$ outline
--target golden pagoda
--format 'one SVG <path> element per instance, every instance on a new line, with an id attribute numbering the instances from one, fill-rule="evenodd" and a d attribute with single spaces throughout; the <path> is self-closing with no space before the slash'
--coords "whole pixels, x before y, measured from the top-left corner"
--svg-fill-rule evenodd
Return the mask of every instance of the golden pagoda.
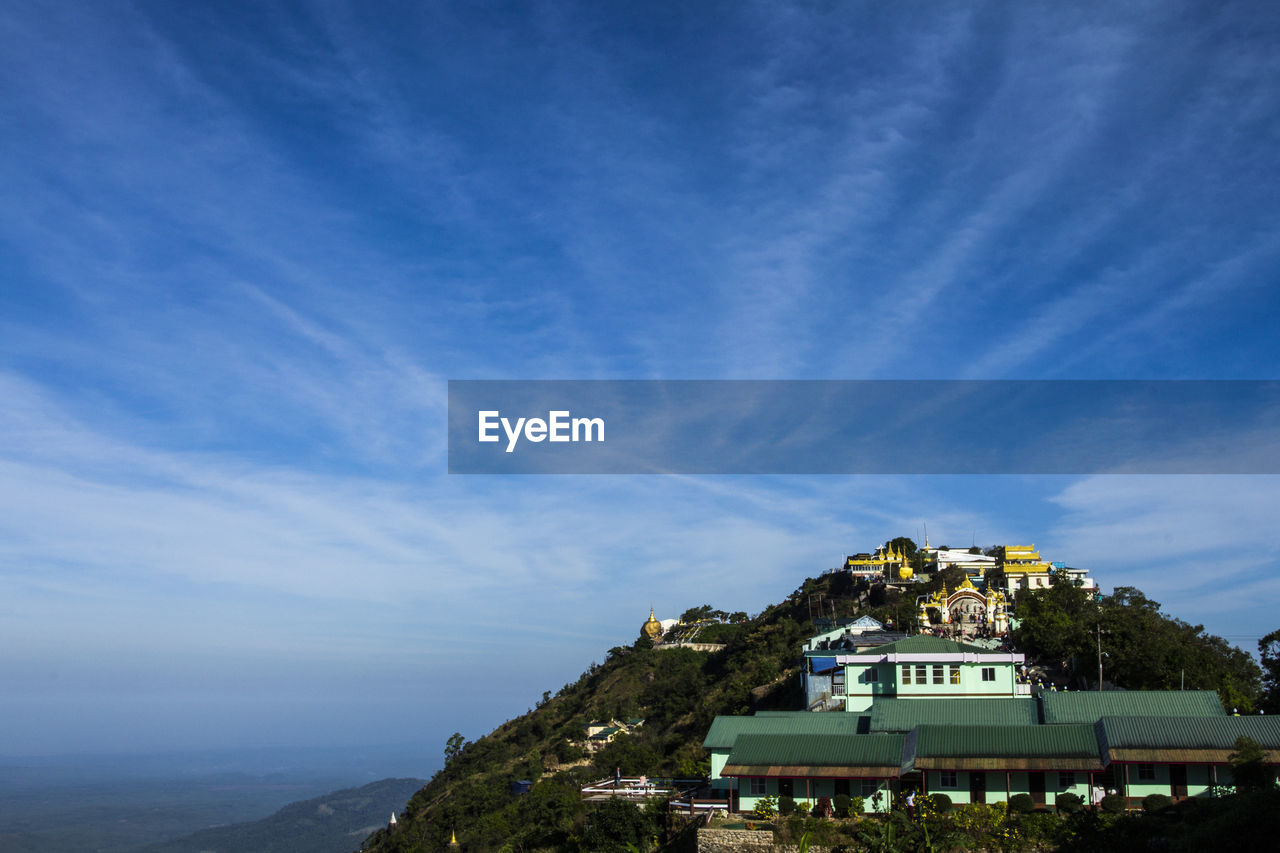
<path id="1" fill-rule="evenodd" d="M 664 632 L 661 625 L 655 617 L 652 606 L 651 611 L 647 620 L 643 623 L 641 631 L 644 636 L 651 640 L 655 639 Z"/>

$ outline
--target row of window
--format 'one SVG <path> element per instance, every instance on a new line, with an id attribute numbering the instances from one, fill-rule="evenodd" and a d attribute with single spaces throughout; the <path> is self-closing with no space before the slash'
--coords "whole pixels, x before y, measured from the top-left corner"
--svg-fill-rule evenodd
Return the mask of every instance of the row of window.
<path id="1" fill-rule="evenodd" d="M 868 779 L 852 780 L 857 783 L 856 789 L 851 786 L 851 780 L 839 779 L 834 781 L 834 792 L 837 797 L 842 794 L 852 796 L 856 790 L 856 795 L 868 799 L 884 786 L 882 780 Z M 765 796 L 767 791 L 767 780 L 763 778 L 749 778 L 747 794 L 753 796 Z M 780 780 L 780 788 L 784 788 L 790 780 Z"/>
<path id="2" fill-rule="evenodd" d="M 935 664 L 931 666 L 918 664 L 916 665 L 902 665 L 901 670 L 901 683 L 905 685 L 916 684 L 923 685 L 931 683 L 935 685 L 945 684 L 944 677 L 953 685 L 961 685 L 960 667 L 956 665 L 947 665 Z M 996 678 L 996 667 L 982 667 L 981 672 L 981 681 L 986 682 L 994 682 Z M 868 671 L 867 680 L 873 682 L 877 680 L 876 669 L 871 667 Z"/>
<path id="3" fill-rule="evenodd" d="M 859 785 L 859 796 L 869 798 L 882 786 L 881 781 L 870 779 L 855 780 Z M 939 776 L 939 788 L 958 788 L 958 773 L 954 771 L 940 771 Z M 766 792 L 766 778 L 750 778 L 748 782 L 748 794 L 752 796 L 764 796 Z M 1137 777 L 1139 781 L 1154 781 L 1156 777 L 1154 764 L 1138 764 L 1137 769 Z M 1058 787 L 1069 788 L 1076 785 L 1076 772 L 1058 772 Z M 835 780 L 835 794 L 851 794 L 850 780 Z"/>
<path id="4" fill-rule="evenodd" d="M 939 787 L 944 788 L 958 788 L 957 771 L 941 771 L 939 775 Z M 1073 772 L 1058 772 L 1058 780 L 1059 787 L 1073 787 L 1076 783 L 1076 774 Z"/>

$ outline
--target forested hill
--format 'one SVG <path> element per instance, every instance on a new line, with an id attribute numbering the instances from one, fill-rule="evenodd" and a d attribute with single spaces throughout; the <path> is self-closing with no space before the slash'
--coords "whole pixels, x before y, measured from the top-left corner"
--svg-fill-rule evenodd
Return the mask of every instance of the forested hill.
<path id="1" fill-rule="evenodd" d="M 609 776 L 620 766 L 624 775 L 700 777 L 710 769 L 701 743 L 714 716 L 774 708 L 795 709 L 803 706 L 798 667 L 800 644 L 815 632 L 810 613 L 842 617 L 868 614 L 882 621 L 911 618 L 915 594 L 942 585 L 948 578 L 936 577 L 914 589 L 911 601 L 881 587 L 860 587 L 845 573 L 808 580 L 784 601 L 745 621 L 713 625 L 698 635 L 698 641 L 725 643 L 725 649 L 712 653 L 683 649 L 655 649 L 645 638 L 610 650 L 605 661 L 556 693 L 545 693 L 536 708 L 470 744 L 456 736 L 446 748 L 446 766 L 409 801 L 396 828 L 379 830 L 366 840 L 364 849 L 381 853 L 444 850 L 453 830 L 465 850 L 625 850 L 628 835 L 641 850 L 661 826 L 655 817 L 630 807 L 612 816 L 581 803 L 579 786 Z M 1181 670 L 1187 669 L 1187 687 L 1216 687 L 1233 702 L 1248 707 L 1260 697 L 1260 672 L 1252 659 L 1217 638 L 1165 616 L 1136 590 L 1123 590 L 1108 610 L 1103 641 L 1112 644 L 1106 680 L 1137 688 L 1177 688 Z M 1021 632 L 1054 664 L 1087 671 L 1089 663 L 1077 641 L 1091 611 L 1064 588 L 1027 609 Z M 588 722 L 641 718 L 645 722 L 589 757 L 581 745 Z M 535 780 L 530 792 L 517 795 L 510 790 L 513 780 Z M 1056 630 L 1067 630 L 1073 644 L 1055 647 L 1050 639 Z M 1147 657 L 1160 652 L 1161 665 L 1144 667 L 1130 656 Z M 1129 607 L 1141 636 L 1131 636 L 1124 627 Z M 1120 674 L 1142 673 L 1143 684 L 1125 684 Z M 1191 649 L 1185 654 L 1163 647 L 1166 639 Z"/>

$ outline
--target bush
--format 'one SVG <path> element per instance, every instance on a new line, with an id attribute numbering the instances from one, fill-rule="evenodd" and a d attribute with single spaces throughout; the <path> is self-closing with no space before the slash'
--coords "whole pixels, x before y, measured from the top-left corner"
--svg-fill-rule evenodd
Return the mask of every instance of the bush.
<path id="1" fill-rule="evenodd" d="M 850 812 L 852 802 L 850 797 L 845 794 L 837 794 L 834 799 L 834 809 L 837 816 L 841 818 L 847 818 Z"/>
<path id="2" fill-rule="evenodd" d="M 819 797 L 813 811 L 814 816 L 821 818 L 829 818 L 834 814 L 830 797 Z"/>
<path id="3" fill-rule="evenodd" d="M 758 800 L 752 812 L 755 817 L 766 820 L 774 817 L 777 812 L 777 796 L 769 795 Z"/>
<path id="4" fill-rule="evenodd" d="M 1109 814 L 1121 814 L 1126 810 L 1127 806 L 1126 798 L 1119 794 L 1108 794 L 1100 801 L 1100 806 L 1103 811 Z"/>
<path id="5" fill-rule="evenodd" d="M 1035 807 L 1035 802 L 1030 794 L 1022 793 L 1013 795 L 1009 800 L 1008 805 L 1009 811 L 1025 814 L 1034 811 Z"/>
<path id="6" fill-rule="evenodd" d="M 1059 812 L 1067 814 L 1074 814 L 1080 812 L 1083 806 L 1083 802 L 1081 797 L 1072 793 L 1061 793 L 1056 796 L 1055 801 L 1055 807 Z"/>
<path id="7" fill-rule="evenodd" d="M 807 816 L 811 809 L 811 804 L 806 801 L 803 801 L 796 804 L 795 807 L 796 813 L 802 817 Z"/>
<path id="8" fill-rule="evenodd" d="M 795 809 L 795 802 L 793 796 L 781 796 L 778 801 L 778 813 L 784 816 L 788 816 L 794 813 Z"/>
<path id="9" fill-rule="evenodd" d="M 1153 814 L 1165 811 L 1173 806 L 1173 801 L 1170 796 L 1162 794 L 1153 793 L 1143 798 L 1142 805 L 1144 812 L 1148 814 Z"/>
<path id="10" fill-rule="evenodd" d="M 952 808 L 953 804 L 951 798 L 947 795 L 940 792 L 935 794 L 930 794 L 928 797 L 934 808 L 939 814 L 947 814 Z"/>
<path id="11" fill-rule="evenodd" d="M 865 811 L 865 799 L 861 796 L 855 796 L 849 799 L 849 812 L 853 815 L 862 815 Z"/>

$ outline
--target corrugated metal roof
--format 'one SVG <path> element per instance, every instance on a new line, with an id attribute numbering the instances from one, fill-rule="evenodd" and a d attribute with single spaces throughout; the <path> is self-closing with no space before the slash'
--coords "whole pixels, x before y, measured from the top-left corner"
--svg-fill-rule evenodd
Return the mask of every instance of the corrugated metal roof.
<path id="1" fill-rule="evenodd" d="M 1036 725 L 1040 723 L 1038 703 L 1032 698 L 967 699 L 884 699 L 876 698 L 870 710 L 870 731 L 875 732 L 906 732 L 922 724 L 968 725 Z"/>
<path id="2" fill-rule="evenodd" d="M 915 730 L 914 757 L 1098 757 L 1099 750 L 1094 725 L 1033 726 L 1029 725 L 996 726 L 974 725 L 962 726 L 950 725 L 921 725 Z"/>
<path id="3" fill-rule="evenodd" d="M 734 745 L 726 763 L 739 766 L 800 765 L 819 767 L 836 767 L 899 766 L 902 760 L 903 736 L 891 734 L 846 735 L 837 736 L 814 734 L 741 734 Z"/>
<path id="4" fill-rule="evenodd" d="M 1207 717 L 1221 717 L 1225 714 L 1216 691 L 1116 691 L 1045 692 L 1040 695 L 1046 724 L 1094 723 L 1105 716 L 1180 717 L 1186 716 Z"/>
<path id="5" fill-rule="evenodd" d="M 929 635 L 915 635 L 877 648 L 876 653 L 928 653 L 928 654 L 969 652 L 974 653 L 991 653 L 990 649 Z"/>
<path id="6" fill-rule="evenodd" d="M 1242 717 L 1225 715 L 1217 717 L 1195 716 L 1165 717 L 1117 716 L 1104 717 L 1097 723 L 1098 739 L 1106 749 L 1181 749 L 1232 750 L 1237 737 L 1245 736 L 1255 740 L 1267 750 L 1280 750 L 1280 717 Z"/>
<path id="7" fill-rule="evenodd" d="M 755 716 L 716 716 L 703 742 L 703 747 L 709 749 L 732 749 L 739 737 L 748 734 L 788 735 L 824 735 L 857 734 L 862 716 L 846 712 L 802 712 L 759 714 Z"/>

